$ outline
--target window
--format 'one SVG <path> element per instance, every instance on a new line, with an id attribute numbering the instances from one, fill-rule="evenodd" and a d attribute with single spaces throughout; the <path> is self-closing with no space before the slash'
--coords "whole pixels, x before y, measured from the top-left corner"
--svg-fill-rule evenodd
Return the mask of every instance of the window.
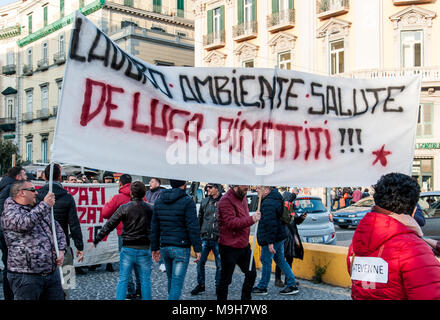
<path id="1" fill-rule="evenodd" d="M 14 116 L 14 98 L 7 98 L 6 107 L 6 112 L 5 114 L 6 118 L 13 118 Z"/>
<path id="2" fill-rule="evenodd" d="M 162 13 L 162 1 L 160 0 L 153 0 L 153 12 L 158 13 Z"/>
<path id="3" fill-rule="evenodd" d="M 62 34 L 59 36 L 58 47 L 59 47 L 58 50 L 60 54 L 64 54 L 65 50 L 65 43 L 64 34 Z"/>
<path id="4" fill-rule="evenodd" d="M 254 66 L 254 60 L 246 60 L 248 61 L 244 61 L 242 65 L 244 66 L 242 67 L 249 68 L 253 68 Z"/>
<path id="5" fill-rule="evenodd" d="M 42 137 L 41 144 L 41 150 L 42 162 L 44 163 L 48 163 L 48 140 L 47 135 L 46 137 Z"/>
<path id="6" fill-rule="evenodd" d="M 405 68 L 418 67 L 422 66 L 423 62 L 423 32 L 419 30 L 420 31 L 401 31 L 401 65 Z"/>
<path id="7" fill-rule="evenodd" d="M 335 74 L 345 73 L 344 72 L 344 42 L 343 40 L 339 40 L 330 43 L 330 55 L 331 65 L 330 74 L 334 75 Z"/>
<path id="8" fill-rule="evenodd" d="M 48 42 L 44 42 L 46 43 L 43 43 L 42 48 L 42 59 L 44 60 L 48 60 Z"/>
<path id="9" fill-rule="evenodd" d="M 156 26 L 152 26 L 151 29 L 152 30 L 162 32 L 166 32 L 166 30 L 161 27 Z"/>
<path id="10" fill-rule="evenodd" d="M 244 0 L 244 22 L 249 22 L 253 20 L 252 17 L 252 0 Z"/>
<path id="11" fill-rule="evenodd" d="M 84 4 L 84 2 L 86 1 L 82 0 L 79 0 L 79 6 L 80 8 L 84 7 L 85 2 Z"/>
<path id="12" fill-rule="evenodd" d="M 27 51 L 27 64 L 28 66 L 32 66 L 32 59 L 33 61 L 32 54 L 32 48 L 29 48 Z"/>
<path id="13" fill-rule="evenodd" d="M 28 30 L 30 31 L 28 31 L 30 35 L 32 32 L 32 15 L 31 13 L 28 17 Z"/>
<path id="14" fill-rule="evenodd" d="M 32 113 L 33 107 L 33 92 L 32 90 L 28 90 L 27 92 L 26 90 L 26 113 Z"/>
<path id="15" fill-rule="evenodd" d="M 285 52 L 283 53 L 279 53 L 278 56 L 278 67 L 281 69 L 286 69 L 290 70 L 291 68 L 291 53 L 289 52 Z"/>
<path id="16" fill-rule="evenodd" d="M 224 6 L 220 6 L 207 12 L 207 22 L 208 44 L 215 43 L 215 42 L 224 41 L 224 14 L 225 10 Z"/>
<path id="17" fill-rule="evenodd" d="M 48 24 L 48 7 L 47 5 L 43 7 L 43 14 L 44 26 L 45 28 Z"/>
<path id="18" fill-rule="evenodd" d="M 62 80 L 58 80 L 60 81 L 57 80 L 58 95 L 58 106 L 59 106 L 61 102 L 62 86 Z"/>
<path id="19" fill-rule="evenodd" d="M 417 137 L 431 137 L 433 134 L 433 104 L 431 103 L 422 103 L 419 107 L 418 121 L 417 126 Z"/>
<path id="20" fill-rule="evenodd" d="M 27 142 L 26 140 L 26 160 L 32 163 L 32 140 L 28 140 Z"/>
<path id="21" fill-rule="evenodd" d="M 131 0 L 124 0 L 124 5 L 127 6 L 133 7 L 133 2 L 135 1 Z"/>
<path id="22" fill-rule="evenodd" d="M 213 32 L 214 34 L 218 34 L 221 30 L 221 26 L 222 22 L 221 8 L 220 7 L 213 10 Z"/>
<path id="23" fill-rule="evenodd" d="M 177 0 L 177 15 L 178 17 L 182 17 L 182 19 L 185 15 L 184 6 L 184 0 Z"/>
<path id="24" fill-rule="evenodd" d="M 251 21 L 255 21 L 256 19 L 256 0 L 238 0 L 237 6 L 238 10 L 238 25 L 245 23 L 249 24 Z"/>
<path id="25" fill-rule="evenodd" d="M 60 18 L 63 18 L 64 16 L 64 0 L 60 0 Z"/>
<path id="26" fill-rule="evenodd" d="M 180 37 L 184 38 L 187 37 L 187 34 L 179 31 L 178 30 L 176 34 Z"/>
<path id="27" fill-rule="evenodd" d="M 7 65 L 13 65 L 14 63 L 14 51 L 10 50 L 7 53 Z"/>
<path id="28" fill-rule="evenodd" d="M 41 87 L 41 109 L 44 110 L 48 110 L 48 91 L 48 85 L 44 85 L 42 86 Z"/>

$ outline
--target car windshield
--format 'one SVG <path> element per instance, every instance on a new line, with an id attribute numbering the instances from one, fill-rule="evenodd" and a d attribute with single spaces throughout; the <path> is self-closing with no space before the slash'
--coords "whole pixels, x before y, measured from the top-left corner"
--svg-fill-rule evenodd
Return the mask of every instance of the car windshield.
<path id="1" fill-rule="evenodd" d="M 310 213 L 322 213 L 327 211 L 325 207 L 320 199 L 308 198 L 303 198 L 295 200 L 294 205 L 295 203 L 295 211 L 297 214 Z"/>
<path id="2" fill-rule="evenodd" d="M 371 197 L 367 197 L 369 198 L 360 199 L 359 201 L 352 205 L 352 206 L 357 207 L 370 207 L 374 205 L 374 199 Z"/>

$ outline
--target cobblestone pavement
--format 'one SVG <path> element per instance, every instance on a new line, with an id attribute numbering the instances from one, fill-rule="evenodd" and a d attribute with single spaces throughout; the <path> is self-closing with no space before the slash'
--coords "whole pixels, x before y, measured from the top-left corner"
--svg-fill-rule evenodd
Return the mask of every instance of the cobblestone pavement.
<path id="1" fill-rule="evenodd" d="M 119 271 L 119 263 L 113 263 L 115 272 L 107 272 L 104 265 L 94 271 L 90 271 L 85 275 L 76 275 L 76 289 L 71 289 L 70 300 L 114 300 Z M 337 287 L 324 284 L 315 284 L 309 281 L 301 279 L 296 279 L 299 283 L 299 294 L 291 296 L 284 296 L 279 294 L 280 288 L 274 286 L 274 274 L 268 287 L 268 295 L 264 296 L 259 296 L 253 295 L 253 300 L 351 300 L 350 293 L 350 289 Z M 216 300 L 214 280 L 215 276 L 215 265 L 212 261 L 208 261 L 206 267 L 206 290 L 204 294 L 193 296 L 189 293 L 197 285 L 196 274 L 196 264 L 194 264 L 192 258 L 188 268 L 181 300 Z M 167 300 L 167 280 L 166 273 L 160 271 L 157 263 L 153 263 L 153 268 L 151 277 L 152 287 L 152 295 L 154 300 Z M 239 300 L 241 295 L 241 288 L 244 277 L 238 267 L 237 267 L 230 285 L 228 299 L 233 300 Z M 2 283 L 0 283 L 0 299 L 3 299 L 3 292 Z M 258 271 L 256 283 L 257 284 L 262 273 Z"/>

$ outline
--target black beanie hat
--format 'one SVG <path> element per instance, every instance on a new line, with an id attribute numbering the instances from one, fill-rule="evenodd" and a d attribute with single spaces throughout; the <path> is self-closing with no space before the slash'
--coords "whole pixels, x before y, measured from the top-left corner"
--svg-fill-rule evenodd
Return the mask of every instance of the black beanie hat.
<path id="1" fill-rule="evenodd" d="M 170 184 L 172 188 L 178 188 L 186 184 L 186 181 L 184 180 L 174 180 L 170 179 Z"/>

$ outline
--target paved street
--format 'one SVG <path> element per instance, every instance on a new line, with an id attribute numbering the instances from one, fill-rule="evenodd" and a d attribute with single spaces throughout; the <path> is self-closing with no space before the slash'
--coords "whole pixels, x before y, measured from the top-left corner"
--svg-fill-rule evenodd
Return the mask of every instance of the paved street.
<path id="1" fill-rule="evenodd" d="M 85 275 L 77 275 L 76 282 L 77 289 L 71 290 L 71 300 L 111 300 L 115 298 L 115 290 L 118 279 L 119 264 L 115 263 L 115 272 L 106 272 L 103 266 L 95 271 L 90 271 Z M 296 295 L 292 296 L 283 296 L 278 293 L 281 289 L 273 285 L 273 274 L 272 279 L 268 289 L 268 295 L 264 296 L 254 296 L 254 300 L 351 300 L 350 293 L 350 289 L 336 287 L 324 284 L 314 284 L 309 281 L 298 279 L 300 292 Z M 214 280 L 215 274 L 215 266 L 213 262 L 208 261 L 206 271 L 206 293 L 196 296 L 191 296 L 190 291 L 196 286 L 196 265 L 191 262 L 188 269 L 183 291 L 182 300 L 216 300 Z M 153 299 L 158 300 L 167 300 L 167 275 L 159 270 L 157 263 L 153 263 L 152 279 Z M 230 288 L 229 300 L 240 300 L 241 288 L 244 278 L 239 268 L 236 268 Z M 0 298 L 3 299 L 3 292 L 1 287 L 0 294 Z M 260 278 L 260 272 L 258 272 L 257 282 Z"/>

